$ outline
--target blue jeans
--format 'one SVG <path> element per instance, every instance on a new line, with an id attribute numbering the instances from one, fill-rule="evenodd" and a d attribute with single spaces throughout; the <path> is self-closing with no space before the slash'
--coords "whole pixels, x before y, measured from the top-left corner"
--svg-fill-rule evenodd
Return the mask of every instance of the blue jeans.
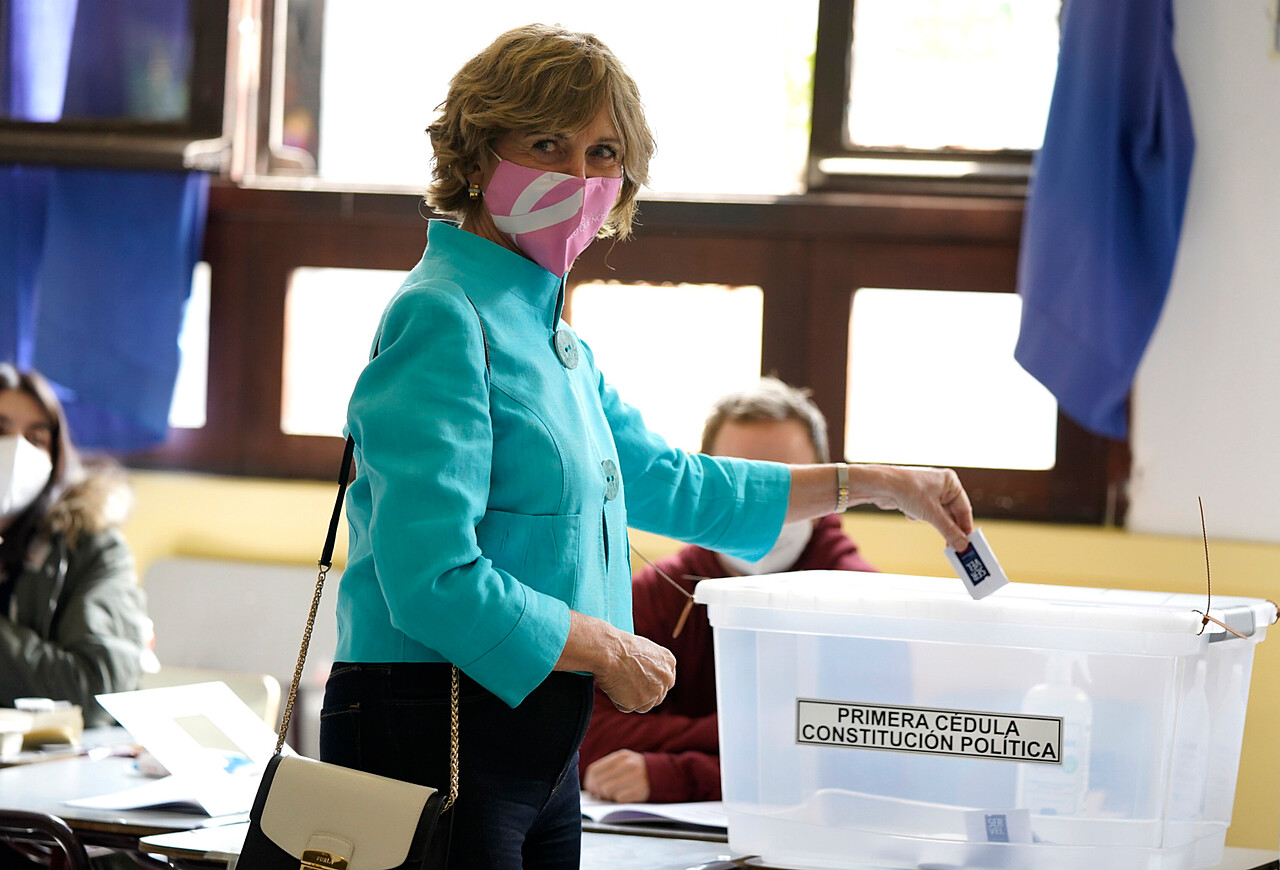
<path id="1" fill-rule="evenodd" d="M 470 679 L 462 675 L 459 707 L 460 781 L 458 802 L 442 818 L 437 844 L 448 849 L 448 867 L 507 870 L 556 870 L 580 867 L 581 835 L 577 750 L 589 722 L 594 694 L 591 676 L 555 672 L 514 709 Z M 416 663 L 364 664 L 336 663 L 328 679 L 321 716 L 320 749 L 324 761 L 434 787 L 447 794 L 449 786 L 449 665 Z"/>

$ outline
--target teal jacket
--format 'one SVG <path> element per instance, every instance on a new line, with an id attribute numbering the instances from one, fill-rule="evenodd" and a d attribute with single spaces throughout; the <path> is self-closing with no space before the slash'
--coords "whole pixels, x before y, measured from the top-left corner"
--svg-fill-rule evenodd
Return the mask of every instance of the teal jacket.
<path id="1" fill-rule="evenodd" d="M 427 251 L 383 312 L 370 360 L 357 381 L 348 409 L 347 428 L 355 443 L 356 474 L 348 493 L 349 553 L 338 594 L 338 662 L 451 662 L 513 707 L 549 675 L 567 640 L 571 609 L 632 630 L 628 525 L 748 558 L 757 558 L 770 548 L 781 526 L 790 489 L 786 466 L 689 454 L 670 447 L 603 381 L 589 349 L 561 319 L 563 280 L 525 258 L 443 220 L 429 225 Z"/>

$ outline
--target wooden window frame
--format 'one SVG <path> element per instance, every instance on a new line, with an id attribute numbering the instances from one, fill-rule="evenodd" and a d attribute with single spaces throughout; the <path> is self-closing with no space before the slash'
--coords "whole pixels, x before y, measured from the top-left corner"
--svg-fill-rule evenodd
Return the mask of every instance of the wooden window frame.
<path id="1" fill-rule="evenodd" d="M 577 262 L 569 286 L 588 281 L 757 285 L 764 291 L 762 371 L 810 388 L 829 421 L 831 444 L 844 444 L 848 316 L 850 293 L 862 286 L 1013 292 L 1023 205 L 1018 200 L 810 194 L 769 203 L 643 202 L 636 239 L 623 243 L 598 242 Z M 125 459 L 130 466 L 282 478 L 329 479 L 342 450 L 337 437 L 287 435 L 280 430 L 285 304 L 291 271 L 303 266 L 407 270 L 419 259 L 426 235 L 418 196 L 250 189 L 220 183 L 212 191 L 205 256 L 211 267 L 210 348 L 207 423 L 201 430 L 175 430 L 165 445 Z M 1118 496 L 1129 471 L 1125 444 L 1091 436 L 1060 415 L 1056 466 L 1048 471 L 957 468 L 983 517 L 1078 523 L 1118 522 L 1124 511 Z M 366 346 L 372 336 L 354 334 L 349 339 Z M 655 336 L 654 353 L 665 352 L 660 336 Z"/>
<path id="2" fill-rule="evenodd" d="M 762 372 L 810 388 L 829 422 L 831 444 L 844 445 L 850 295 L 859 287 L 1014 292 L 1025 186 L 1002 181 L 823 175 L 816 167 L 825 156 L 869 155 L 845 141 L 854 0 L 819 0 L 808 194 L 748 202 L 642 201 L 635 240 L 592 245 L 570 273 L 570 288 L 587 281 L 755 285 L 763 288 Z M 286 298 L 291 272 L 301 266 L 407 270 L 419 259 L 425 240 L 424 207 L 418 194 L 314 189 L 314 180 L 278 178 L 299 168 L 272 149 L 268 108 L 286 0 L 257 0 L 264 33 L 256 59 L 260 77 L 258 93 L 238 95 L 244 109 L 235 182 L 223 178 L 212 188 L 204 256 L 211 268 L 207 425 L 198 430 L 174 430 L 163 446 L 125 458 L 129 466 L 280 478 L 330 479 L 341 454 L 340 438 L 286 434 L 280 430 Z M 1055 467 L 1047 471 L 957 468 L 980 517 L 1116 525 L 1123 521 L 1130 460 L 1126 444 L 1092 436 L 1059 413 Z M 1029 165 L 1030 154 L 1003 151 L 993 157 Z M 923 154 L 897 151 L 893 155 L 910 160 Z M 654 353 L 669 352 L 655 335 Z M 367 347 L 370 335 L 349 337 Z"/>

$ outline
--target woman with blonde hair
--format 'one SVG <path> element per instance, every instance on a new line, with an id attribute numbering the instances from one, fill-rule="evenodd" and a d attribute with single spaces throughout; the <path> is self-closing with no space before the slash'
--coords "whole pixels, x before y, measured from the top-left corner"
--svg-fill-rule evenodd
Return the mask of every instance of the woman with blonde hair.
<path id="1" fill-rule="evenodd" d="M 973 525 L 968 499 L 952 471 L 834 465 L 796 466 L 685 454 L 651 433 L 597 371 L 591 351 L 561 318 L 566 272 L 596 236 L 627 237 L 654 146 L 635 84 L 617 59 L 596 37 L 538 24 L 506 32 L 456 73 L 430 133 L 435 163 L 427 203 L 458 222 L 431 221 L 425 254 L 386 308 L 347 409 L 357 471 L 348 492 L 349 554 L 338 597 L 339 641 L 322 711 L 321 753 L 324 760 L 437 787 L 448 784 L 451 666 L 461 670 L 459 799 L 444 819 L 452 832 L 450 867 L 577 868 L 581 828 L 576 753 L 591 713 L 594 681 L 618 709 L 643 713 L 660 702 L 676 678 L 671 652 L 632 633 L 628 524 L 752 560 L 769 550 L 784 523 L 819 517 L 861 501 L 897 508 L 931 522 L 952 542 L 960 542 Z"/>

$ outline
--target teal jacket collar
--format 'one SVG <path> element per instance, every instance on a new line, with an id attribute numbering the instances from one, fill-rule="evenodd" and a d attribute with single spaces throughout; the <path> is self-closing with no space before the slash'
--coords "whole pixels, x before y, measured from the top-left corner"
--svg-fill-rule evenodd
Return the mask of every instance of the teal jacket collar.
<path id="1" fill-rule="evenodd" d="M 554 331 L 562 312 L 564 280 L 525 257 L 476 234 L 463 230 L 454 221 L 432 220 L 428 226 L 428 247 L 449 251 L 451 262 L 464 265 L 465 272 L 471 276 L 482 276 L 490 280 L 467 282 L 467 292 L 477 304 L 499 301 L 501 296 L 514 295 L 539 311 L 547 312 L 549 317 L 548 328 Z"/>

